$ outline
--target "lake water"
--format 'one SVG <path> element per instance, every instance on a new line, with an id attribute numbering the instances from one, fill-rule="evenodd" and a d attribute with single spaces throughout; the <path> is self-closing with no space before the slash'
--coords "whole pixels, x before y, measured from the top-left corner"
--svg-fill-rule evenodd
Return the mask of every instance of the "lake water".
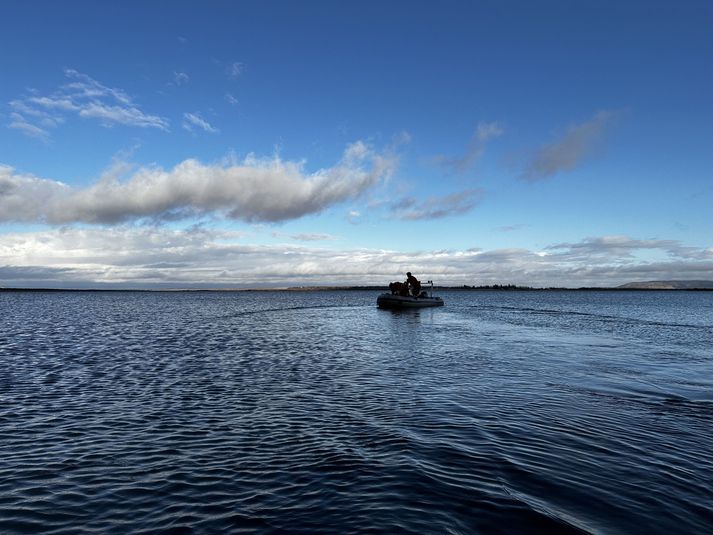
<path id="1" fill-rule="evenodd" d="M 0 292 L 0 527 L 1 533 L 453 533 L 710 533 L 713 528 L 713 292 L 442 292 L 446 307 L 398 313 L 375 308 L 376 292 L 319 292 L 160 293 L 106 292 Z"/>

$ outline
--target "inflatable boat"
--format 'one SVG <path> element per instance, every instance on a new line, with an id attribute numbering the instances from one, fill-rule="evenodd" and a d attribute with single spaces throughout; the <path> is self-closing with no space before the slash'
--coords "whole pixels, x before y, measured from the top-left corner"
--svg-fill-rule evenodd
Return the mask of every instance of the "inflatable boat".
<path id="1" fill-rule="evenodd" d="M 418 308 L 444 306 L 444 302 L 442 298 L 432 295 L 433 284 L 431 280 L 426 283 L 430 285 L 429 291 L 423 291 L 417 296 L 405 295 L 401 295 L 397 293 L 387 292 L 378 296 L 377 301 L 377 307 L 385 309 L 397 309 Z"/>
<path id="2" fill-rule="evenodd" d="M 435 296 L 418 296 L 420 297 L 395 295 L 388 292 L 378 296 L 377 301 L 377 307 L 382 308 L 397 309 L 412 308 L 435 307 L 444 305 L 444 302 L 442 298 Z"/>

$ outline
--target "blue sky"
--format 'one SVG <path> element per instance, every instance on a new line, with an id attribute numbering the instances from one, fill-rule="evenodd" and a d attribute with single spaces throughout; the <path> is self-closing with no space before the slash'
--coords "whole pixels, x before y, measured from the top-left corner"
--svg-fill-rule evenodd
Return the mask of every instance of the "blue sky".
<path id="1" fill-rule="evenodd" d="M 0 286 L 106 287 L 283 286 L 310 284 L 377 284 L 399 279 L 406 270 L 444 284 L 614 285 L 638 279 L 713 279 L 713 149 L 713 34 L 713 6 L 708 2 L 359 2 L 5 2 L 0 52 Z"/>

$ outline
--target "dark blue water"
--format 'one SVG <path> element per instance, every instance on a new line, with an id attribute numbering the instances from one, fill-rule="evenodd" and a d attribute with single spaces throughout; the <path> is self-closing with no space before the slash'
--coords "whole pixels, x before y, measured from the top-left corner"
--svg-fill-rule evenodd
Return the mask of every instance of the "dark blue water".
<path id="1" fill-rule="evenodd" d="M 376 309 L 374 292 L 114 293 L 0 293 L 0 533 L 14 533 L 552 533 L 701 533 L 713 530 L 713 292 L 450 292 L 443 308 L 398 313 Z"/>

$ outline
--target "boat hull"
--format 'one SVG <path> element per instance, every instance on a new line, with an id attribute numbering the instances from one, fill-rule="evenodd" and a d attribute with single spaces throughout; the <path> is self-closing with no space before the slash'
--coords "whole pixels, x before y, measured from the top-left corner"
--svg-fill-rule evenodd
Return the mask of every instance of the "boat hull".
<path id="1" fill-rule="evenodd" d="M 443 306 L 444 304 L 443 300 L 439 297 L 418 297 L 394 295 L 387 293 L 383 293 L 377 299 L 377 305 L 379 308 L 398 309 L 434 307 Z"/>

